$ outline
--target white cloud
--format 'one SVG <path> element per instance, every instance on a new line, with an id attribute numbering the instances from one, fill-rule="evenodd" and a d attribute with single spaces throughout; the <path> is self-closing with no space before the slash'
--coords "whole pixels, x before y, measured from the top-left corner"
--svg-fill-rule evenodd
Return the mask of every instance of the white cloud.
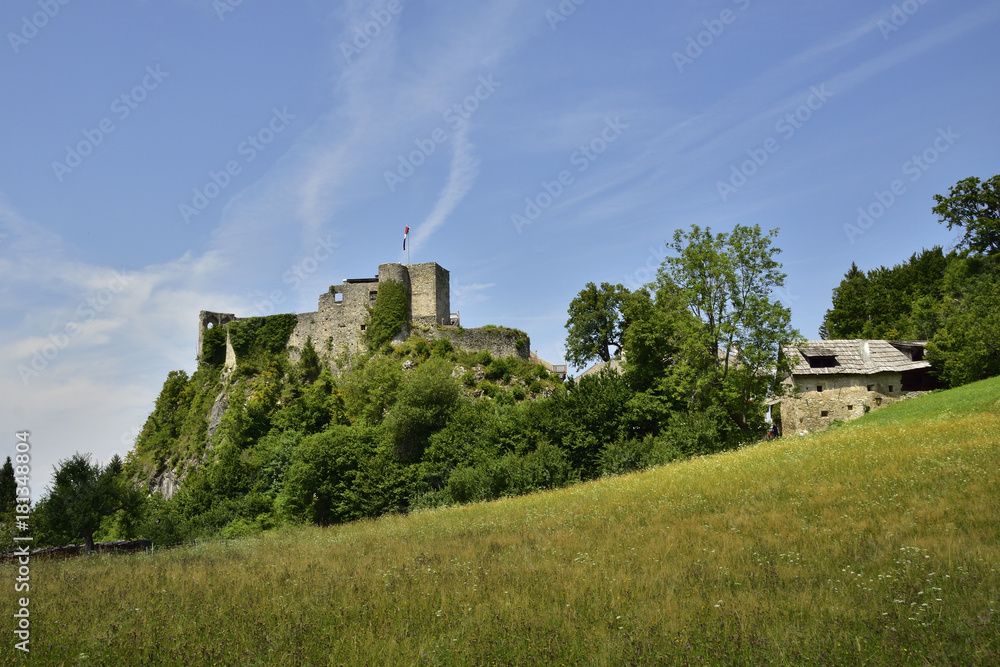
<path id="1" fill-rule="evenodd" d="M 464 124 L 453 138 L 454 148 L 448 180 L 432 211 L 414 231 L 412 243 L 414 250 L 418 250 L 447 219 L 472 188 L 479 173 L 480 162 L 475 156 L 474 151 L 475 147 L 467 138 L 469 124 Z"/>

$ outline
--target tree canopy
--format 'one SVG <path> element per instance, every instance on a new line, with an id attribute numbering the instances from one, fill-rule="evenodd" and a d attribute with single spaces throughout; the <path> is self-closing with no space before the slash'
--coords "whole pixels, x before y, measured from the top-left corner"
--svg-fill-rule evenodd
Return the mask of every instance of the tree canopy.
<path id="1" fill-rule="evenodd" d="M 91 459 L 90 455 L 77 453 L 68 459 L 61 461 L 57 467 L 52 488 L 46 498 L 41 501 L 37 516 L 42 523 L 42 528 L 53 535 L 68 539 L 83 538 L 87 554 L 93 549 L 95 532 L 99 529 L 104 518 L 122 509 L 132 510 L 141 499 L 136 490 L 121 476 L 123 463 L 116 454 L 104 468 Z"/>
<path id="2" fill-rule="evenodd" d="M 567 322 L 566 359 L 575 366 L 581 367 L 597 359 L 607 363 L 621 353 L 624 325 L 622 311 L 622 304 L 629 291 L 620 284 L 612 285 L 605 282 L 598 287 L 590 281 L 571 302 L 568 309 L 569 317 Z"/>
<path id="3" fill-rule="evenodd" d="M 673 254 L 665 259 L 657 277 L 657 293 L 667 294 L 686 307 L 692 318 L 676 320 L 681 330 L 679 355 L 669 380 L 675 393 L 684 395 L 691 408 L 706 409 L 712 404 L 721 408 L 746 435 L 759 429 L 763 421 L 765 399 L 777 391 L 782 375 L 780 347 L 799 336 L 792 327 L 790 310 L 772 298 L 773 291 L 783 286 L 785 275 L 775 257 L 781 250 L 772 246 L 778 229 L 763 233 L 759 226 L 736 225 L 731 232 L 713 233 L 694 224 L 689 231 L 677 230 L 669 247 Z"/>
<path id="4" fill-rule="evenodd" d="M 965 233 L 958 247 L 970 252 L 987 255 L 995 254 L 1000 248 L 1000 175 L 996 175 L 982 182 L 978 177 L 971 177 L 960 181 L 950 189 L 948 196 L 934 195 L 937 204 L 932 211 L 939 216 L 939 222 L 946 223 L 950 231 L 953 227 L 961 227 Z"/>

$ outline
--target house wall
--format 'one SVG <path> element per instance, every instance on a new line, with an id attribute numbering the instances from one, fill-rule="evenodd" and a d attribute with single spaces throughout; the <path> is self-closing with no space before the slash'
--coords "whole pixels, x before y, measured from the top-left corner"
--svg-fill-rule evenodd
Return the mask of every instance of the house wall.
<path id="1" fill-rule="evenodd" d="M 826 428 L 835 420 L 848 421 L 858 418 L 868 411 L 877 409 L 911 396 L 902 392 L 901 383 L 901 372 L 866 375 L 829 375 L 799 376 L 785 382 L 787 388 L 794 388 L 795 393 L 781 400 L 782 429 L 785 435 L 802 434 Z"/>

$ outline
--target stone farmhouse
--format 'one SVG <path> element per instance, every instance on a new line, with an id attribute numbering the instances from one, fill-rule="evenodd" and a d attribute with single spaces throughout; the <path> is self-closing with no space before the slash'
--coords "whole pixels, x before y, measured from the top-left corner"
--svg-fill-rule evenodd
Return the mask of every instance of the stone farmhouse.
<path id="1" fill-rule="evenodd" d="M 459 315 L 450 312 L 450 273 L 435 262 L 410 265 L 395 263 L 380 264 L 377 276 L 344 280 L 319 296 L 318 311 L 297 314 L 297 323 L 288 341 L 294 359 L 310 337 L 317 350 L 354 353 L 364 349 L 364 334 L 369 318 L 368 308 L 374 304 L 380 286 L 388 282 L 399 282 L 406 287 L 410 302 L 410 320 L 393 342 L 401 343 L 413 332 L 418 331 L 428 339 L 448 338 L 454 346 L 469 351 L 487 350 L 495 357 L 516 356 L 523 359 L 529 359 L 530 341 L 524 332 L 501 327 L 489 327 L 464 329 L 459 326 Z M 198 359 L 202 356 L 204 331 L 208 329 L 242 319 L 231 313 L 200 311 L 199 318 Z M 227 366 L 235 365 L 235 354 L 227 341 Z"/>
<path id="2" fill-rule="evenodd" d="M 818 340 L 784 348 L 783 353 L 793 364 L 791 375 L 783 382 L 790 393 L 781 400 L 781 422 L 785 435 L 802 434 L 825 428 L 835 420 L 848 421 L 875 409 L 934 389 L 935 381 L 929 374 L 932 365 L 924 359 L 925 341 L 845 340 Z"/>

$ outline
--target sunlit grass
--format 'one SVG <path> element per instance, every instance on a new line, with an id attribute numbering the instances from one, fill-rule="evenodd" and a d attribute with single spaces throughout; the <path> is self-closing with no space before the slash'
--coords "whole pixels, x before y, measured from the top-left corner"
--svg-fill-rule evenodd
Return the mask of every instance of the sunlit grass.
<path id="1" fill-rule="evenodd" d="M 650 471 L 521 498 L 395 517 L 326 529 L 308 528 L 266 534 L 257 539 L 185 547 L 143 556 L 107 557 L 32 564 L 32 661 L 41 664 L 490 664 L 562 663 L 571 664 L 999 664 L 998 612 L 1000 606 L 1000 381 L 991 381 L 885 408 L 845 427 L 806 438 L 782 440 Z"/>

